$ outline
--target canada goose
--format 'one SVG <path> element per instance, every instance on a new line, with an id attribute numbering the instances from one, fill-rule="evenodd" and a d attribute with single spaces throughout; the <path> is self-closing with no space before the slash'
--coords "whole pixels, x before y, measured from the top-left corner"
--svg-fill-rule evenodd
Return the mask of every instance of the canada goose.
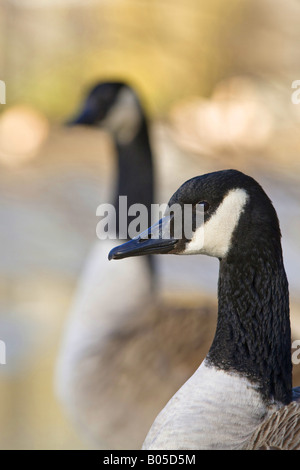
<path id="1" fill-rule="evenodd" d="M 117 259 L 148 254 L 186 254 L 197 253 L 217 257 L 220 263 L 218 289 L 218 319 L 215 335 L 207 356 L 196 371 L 171 399 L 155 420 L 144 442 L 142 449 L 300 449 L 300 387 L 292 389 L 291 339 L 290 329 L 288 284 L 283 263 L 280 228 L 276 212 L 270 200 L 260 185 L 252 178 L 236 170 L 225 170 L 207 174 L 190 179 L 179 188 L 169 201 L 170 212 L 155 225 L 128 242 L 113 249 L 109 254 L 109 259 Z M 174 236 L 178 222 L 172 210 L 173 204 L 190 204 L 192 208 L 192 230 L 190 238 Z M 203 222 L 196 219 L 197 209 L 202 210 Z"/>
<path id="2" fill-rule="evenodd" d="M 206 342 L 209 331 L 213 326 L 214 318 L 209 316 L 209 305 L 205 305 L 199 315 L 199 309 L 178 307 L 174 308 L 159 301 L 156 286 L 156 272 L 153 259 L 141 258 L 130 259 L 123 263 L 108 263 L 107 252 L 121 242 L 107 239 L 97 241 L 92 249 L 80 278 L 74 301 L 67 319 L 58 358 L 55 377 L 55 385 L 58 396 L 78 432 L 92 447 L 113 449 L 139 448 L 143 441 L 143 436 L 161 407 L 196 369 L 200 350 Z M 119 212 L 118 195 L 128 195 L 128 207 L 135 202 L 143 203 L 148 209 L 154 198 L 153 169 L 153 159 L 148 136 L 147 119 L 136 93 L 125 83 L 109 82 L 100 84 L 93 88 L 85 101 L 82 112 L 69 124 L 82 124 L 105 127 L 109 132 L 115 145 L 118 164 L 117 184 L 113 184 L 114 192 L 113 202 Z M 196 327 L 204 321 L 203 337 L 195 334 Z M 152 389 L 160 386 L 160 394 L 153 394 Z M 115 284 L 120 288 L 115 296 Z M 154 341 L 158 348 L 153 351 Z"/>
<path id="3" fill-rule="evenodd" d="M 117 381 L 110 377 L 106 359 L 113 368 L 114 358 L 108 358 L 109 354 L 113 355 L 115 342 L 114 336 L 118 334 L 120 326 L 125 319 L 130 322 L 130 317 L 148 299 L 153 291 L 154 267 L 148 256 L 142 263 L 133 262 L 124 267 L 112 268 L 107 261 L 107 251 L 116 245 L 116 241 L 110 238 L 103 240 L 97 240 L 92 248 L 80 277 L 74 300 L 66 323 L 61 346 L 58 356 L 55 378 L 55 386 L 58 396 L 78 430 L 89 442 L 98 447 L 110 447 L 114 441 L 110 441 L 108 436 L 113 433 L 110 428 L 110 423 L 105 426 L 105 414 L 103 410 L 108 404 L 108 395 L 118 388 Z M 78 116 L 71 120 L 68 125 L 76 125 L 101 126 L 111 133 L 116 149 L 116 155 L 118 160 L 116 182 L 112 184 L 113 197 L 112 202 L 116 210 L 116 234 L 121 237 L 119 223 L 119 195 L 127 196 L 127 207 L 135 203 L 141 203 L 150 208 L 154 195 L 152 152 L 150 148 L 146 118 L 136 94 L 131 87 L 122 82 L 101 82 L 91 89 Z M 121 290 L 120 295 L 114 296 L 112 288 L 114 282 L 118 282 Z M 137 296 L 129 295 L 132 284 L 138 285 Z M 123 240 L 128 239 L 127 226 L 123 230 Z M 116 426 L 112 418 L 111 423 L 112 430 Z M 117 408 L 115 420 L 120 418 Z M 126 281 L 122 274 L 126 271 Z"/>

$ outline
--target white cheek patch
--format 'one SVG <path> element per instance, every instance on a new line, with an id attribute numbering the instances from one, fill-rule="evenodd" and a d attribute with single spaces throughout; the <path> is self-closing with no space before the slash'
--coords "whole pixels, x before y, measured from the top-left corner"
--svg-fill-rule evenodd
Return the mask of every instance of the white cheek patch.
<path id="1" fill-rule="evenodd" d="M 226 255 L 230 248 L 232 235 L 238 223 L 240 216 L 243 211 L 248 198 L 248 193 L 243 189 L 238 188 L 232 190 L 227 194 L 215 213 L 204 225 L 202 225 L 196 230 L 192 239 L 186 246 L 185 251 L 181 254 L 204 254 L 215 257 L 222 258 Z"/>
<path id="2" fill-rule="evenodd" d="M 110 110 L 107 116 L 104 120 L 102 124 L 105 127 L 110 131 L 121 144 L 129 143 L 135 136 L 139 129 L 141 121 L 141 113 L 137 98 L 133 92 L 127 88 L 123 88 L 120 92 L 115 103 Z"/>

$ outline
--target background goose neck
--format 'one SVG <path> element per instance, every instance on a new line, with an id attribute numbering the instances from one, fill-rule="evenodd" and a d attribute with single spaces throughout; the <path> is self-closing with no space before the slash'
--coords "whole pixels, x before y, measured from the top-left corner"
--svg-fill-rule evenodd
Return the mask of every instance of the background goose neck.
<path id="1" fill-rule="evenodd" d="M 142 115 L 140 129 L 135 136 L 130 142 L 123 144 L 116 141 L 117 161 L 118 172 L 114 205 L 116 209 L 116 232 L 118 236 L 120 232 L 119 220 L 120 210 L 120 205 L 119 196 L 123 195 L 127 196 L 127 209 L 132 205 L 137 203 L 142 204 L 148 209 L 147 227 L 141 227 L 141 232 L 151 225 L 151 206 L 154 202 L 154 194 L 155 190 L 154 177 L 153 158 L 150 143 L 147 119 Z M 152 255 L 146 257 L 152 277 L 152 289 L 156 291 L 155 272 L 155 263 Z M 127 221 L 127 228 L 135 217 L 135 216 L 128 216 Z M 130 239 L 128 231 L 124 240 Z"/>

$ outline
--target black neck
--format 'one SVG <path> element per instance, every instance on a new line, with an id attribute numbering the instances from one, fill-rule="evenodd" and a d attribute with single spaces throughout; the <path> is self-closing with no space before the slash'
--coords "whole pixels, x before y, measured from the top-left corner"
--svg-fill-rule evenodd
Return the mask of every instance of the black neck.
<path id="1" fill-rule="evenodd" d="M 258 386 L 265 400 L 270 403 L 274 400 L 285 404 L 291 402 L 292 378 L 291 349 L 288 284 L 283 264 L 280 242 L 272 246 L 265 241 L 252 249 L 252 256 L 246 253 L 231 257 L 220 262 L 220 267 L 218 291 L 219 304 L 217 328 L 214 340 L 208 355 L 208 360 L 215 366 L 225 370 L 238 372 L 247 377 Z"/>
<path id="2" fill-rule="evenodd" d="M 148 210 L 149 217 L 147 223 L 150 224 L 140 229 L 142 230 L 151 225 L 151 205 L 154 201 L 154 182 L 152 156 L 146 120 L 143 118 L 139 131 L 133 139 L 129 143 L 125 144 L 116 143 L 118 159 L 118 167 L 119 171 L 118 178 L 115 204 L 117 215 L 117 222 L 119 213 L 119 196 L 123 195 L 127 196 L 127 204 L 129 208 L 132 204 L 139 203 L 145 205 Z M 134 216 L 128 218 L 128 224 L 134 219 Z M 117 233 L 119 231 L 118 222 L 117 224 Z"/>
<path id="3" fill-rule="evenodd" d="M 116 146 L 118 161 L 118 177 L 115 202 L 117 226 L 116 225 L 117 235 L 119 235 L 119 214 L 120 210 L 119 203 L 119 196 L 123 195 L 127 196 L 127 208 L 136 203 L 142 204 L 147 207 L 148 213 L 148 218 L 144 227 L 140 227 L 140 232 L 146 230 L 151 224 L 151 206 L 154 202 L 154 180 L 153 159 L 151 150 L 147 123 L 146 119 L 143 115 L 140 127 L 134 138 L 129 143 L 123 144 L 116 141 Z M 147 256 L 152 275 L 154 272 L 154 261 L 152 256 Z M 128 226 L 135 216 L 128 216 Z M 130 238 L 127 232 L 125 239 Z"/>

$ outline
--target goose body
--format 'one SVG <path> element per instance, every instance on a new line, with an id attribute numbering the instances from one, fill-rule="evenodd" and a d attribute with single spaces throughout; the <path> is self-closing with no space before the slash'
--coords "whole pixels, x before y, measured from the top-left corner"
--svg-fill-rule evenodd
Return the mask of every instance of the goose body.
<path id="1" fill-rule="evenodd" d="M 156 418 L 143 444 L 143 449 L 256 449 L 267 448 L 300 449 L 300 411 L 299 396 L 300 388 L 292 389 L 291 337 L 290 329 L 288 285 L 282 257 L 280 228 L 276 212 L 268 196 L 254 179 L 235 170 L 225 170 L 193 178 L 182 185 L 169 200 L 170 210 L 156 226 L 151 227 L 134 239 L 112 250 L 109 255 L 110 260 L 146 254 L 204 254 L 218 258 L 220 262 L 218 289 L 218 320 L 214 339 L 206 357 L 195 372 L 170 400 Z M 171 208 L 178 203 L 182 209 L 188 203 L 192 208 L 190 219 L 192 231 L 189 237 L 176 235 L 176 226 L 184 223 L 184 217 L 176 218 Z M 197 219 L 196 212 L 202 210 L 202 219 Z"/>

